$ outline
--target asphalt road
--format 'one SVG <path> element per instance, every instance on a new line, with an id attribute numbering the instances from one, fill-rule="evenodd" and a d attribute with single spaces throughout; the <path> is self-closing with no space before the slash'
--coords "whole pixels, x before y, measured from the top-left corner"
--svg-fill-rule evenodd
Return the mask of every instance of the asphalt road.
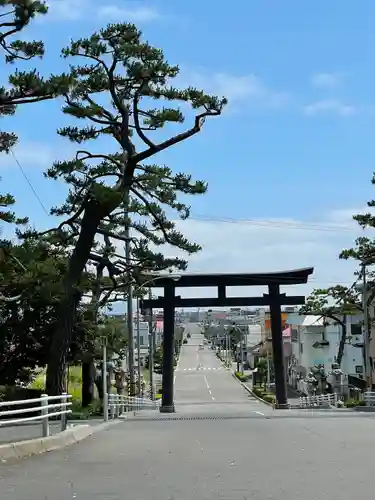
<path id="1" fill-rule="evenodd" d="M 226 369 L 209 346 L 205 346 L 202 351 L 198 346 L 203 344 L 203 337 L 200 326 L 195 324 L 188 324 L 186 332 L 192 334 L 187 344 L 183 345 L 180 357 L 180 361 L 175 373 L 175 404 L 178 415 L 202 412 L 219 415 L 236 412 L 246 414 L 268 409 L 268 407 L 249 395 L 232 375 L 231 371 Z"/>
<path id="2" fill-rule="evenodd" d="M 150 415 L 125 421 L 72 447 L 11 464 L 0 464 L 0 500 L 121 500 L 125 499 L 140 500 L 290 500 L 368 500 L 373 497 L 373 460 L 375 445 L 375 421 L 373 415 L 352 413 L 274 411 L 268 407 L 257 413 L 238 383 L 225 370 L 212 370 L 219 367 L 212 352 L 197 352 L 190 344 L 183 349 L 179 369 L 176 373 L 176 391 L 177 411 L 176 415 Z M 199 364 L 207 368 L 200 373 L 187 369 Z M 200 339 L 193 336 L 191 344 Z"/>

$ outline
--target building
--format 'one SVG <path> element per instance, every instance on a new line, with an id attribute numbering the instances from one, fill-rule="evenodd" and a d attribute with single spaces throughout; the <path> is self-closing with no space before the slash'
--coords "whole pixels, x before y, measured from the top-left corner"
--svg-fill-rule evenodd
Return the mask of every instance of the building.
<path id="1" fill-rule="evenodd" d="M 148 322 L 140 321 L 139 324 L 139 340 L 140 356 L 141 364 L 144 365 L 145 359 L 149 353 L 149 342 L 150 338 L 149 331 L 149 326 Z M 135 358 L 135 362 L 138 363 L 138 325 L 137 323 L 133 325 L 134 340 Z"/>
<path id="2" fill-rule="evenodd" d="M 257 318 L 261 326 L 262 334 L 262 341 L 265 343 L 271 340 L 272 338 L 271 321 L 270 312 L 264 309 L 259 309 L 258 311 Z M 287 319 L 290 313 L 292 313 L 296 310 L 293 308 L 286 308 L 281 312 L 282 320 L 282 328 L 284 331 L 287 327 Z"/>
<path id="3" fill-rule="evenodd" d="M 330 370 L 333 364 L 337 362 L 337 357 L 342 331 L 341 326 L 332 320 L 320 316 L 291 314 L 287 318 L 287 324 L 291 334 L 291 350 L 288 362 L 288 379 L 290 384 L 296 388 L 298 377 L 304 378 L 313 366 L 323 365 L 326 371 Z M 341 364 L 341 369 L 352 379 L 363 379 L 363 359 L 362 348 L 355 346 L 362 343 L 362 319 L 361 315 L 346 317 L 347 337 Z"/>

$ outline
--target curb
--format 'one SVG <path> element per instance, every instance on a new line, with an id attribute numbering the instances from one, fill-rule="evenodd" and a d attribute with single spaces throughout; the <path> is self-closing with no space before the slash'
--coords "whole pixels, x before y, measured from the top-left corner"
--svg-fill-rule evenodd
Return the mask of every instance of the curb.
<path id="1" fill-rule="evenodd" d="M 232 371 L 232 375 L 239 384 L 250 394 L 256 399 L 260 402 L 261 402 L 274 409 L 274 405 L 273 404 L 266 401 L 261 398 L 254 393 L 253 392 L 245 383 L 239 380 L 233 372 Z"/>
<path id="2" fill-rule="evenodd" d="M 94 434 L 122 421 L 121 419 L 107 422 L 93 426 L 88 424 L 78 425 L 67 430 L 51 436 L 43 438 L 38 438 L 22 441 L 4 444 L 0 445 L 0 462 L 6 462 L 10 460 L 20 459 L 42 454 L 48 452 L 58 450 L 79 442 Z"/>

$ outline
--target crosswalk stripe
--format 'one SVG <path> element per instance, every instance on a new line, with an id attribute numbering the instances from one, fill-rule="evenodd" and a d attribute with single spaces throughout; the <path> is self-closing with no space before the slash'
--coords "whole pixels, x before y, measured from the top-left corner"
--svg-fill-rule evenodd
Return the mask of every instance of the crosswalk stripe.
<path id="1" fill-rule="evenodd" d="M 220 367 L 201 367 L 197 366 L 199 367 L 189 368 L 183 368 L 183 371 L 214 371 L 216 370 L 219 371 L 223 369 Z M 179 369 L 175 370 L 178 371 L 179 371 Z"/>

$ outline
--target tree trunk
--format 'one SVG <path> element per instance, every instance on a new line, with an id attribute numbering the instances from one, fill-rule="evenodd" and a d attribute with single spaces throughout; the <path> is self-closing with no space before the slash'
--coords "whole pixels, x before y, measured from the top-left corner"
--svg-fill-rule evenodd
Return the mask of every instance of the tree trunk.
<path id="1" fill-rule="evenodd" d="M 82 385 L 81 389 L 82 393 L 82 406 L 87 407 L 92 403 L 94 394 L 95 371 L 94 360 L 94 347 L 90 342 L 87 347 L 87 351 L 84 353 L 82 363 Z M 91 306 L 94 307 L 94 321 L 97 325 L 99 304 L 101 292 L 100 282 L 103 276 L 104 264 L 99 264 L 97 267 L 97 271 L 96 282 L 93 287 L 92 294 Z"/>
<path id="2" fill-rule="evenodd" d="M 340 339 L 338 352 L 336 361 L 339 366 L 340 367 L 341 367 L 341 363 L 343 358 L 345 346 L 347 338 L 346 316 L 344 316 L 342 322 L 340 322 L 341 330 L 341 337 Z"/>
<path id="3" fill-rule="evenodd" d="M 69 260 L 67 272 L 64 279 L 64 294 L 59 306 L 59 318 L 56 325 L 56 329 L 53 335 L 50 350 L 46 378 L 46 393 L 49 395 L 57 395 L 64 392 L 66 384 L 65 376 L 66 370 L 66 361 L 69 348 L 71 343 L 73 330 L 75 323 L 77 307 L 81 297 L 81 293 L 78 289 L 83 272 L 90 255 L 91 250 L 99 223 L 101 219 L 101 215 L 97 204 L 91 203 L 87 207 L 84 213 L 81 224 L 81 230 L 75 247 Z"/>
<path id="4" fill-rule="evenodd" d="M 102 375 L 98 375 L 95 379 L 95 385 L 97 389 L 99 398 L 101 400 L 103 400 L 104 395 L 103 392 L 103 379 Z"/>
<path id="5" fill-rule="evenodd" d="M 93 357 L 88 353 L 84 358 L 82 362 L 82 407 L 88 407 L 92 403 L 94 394 L 94 383 L 95 377 L 94 370 Z"/>

